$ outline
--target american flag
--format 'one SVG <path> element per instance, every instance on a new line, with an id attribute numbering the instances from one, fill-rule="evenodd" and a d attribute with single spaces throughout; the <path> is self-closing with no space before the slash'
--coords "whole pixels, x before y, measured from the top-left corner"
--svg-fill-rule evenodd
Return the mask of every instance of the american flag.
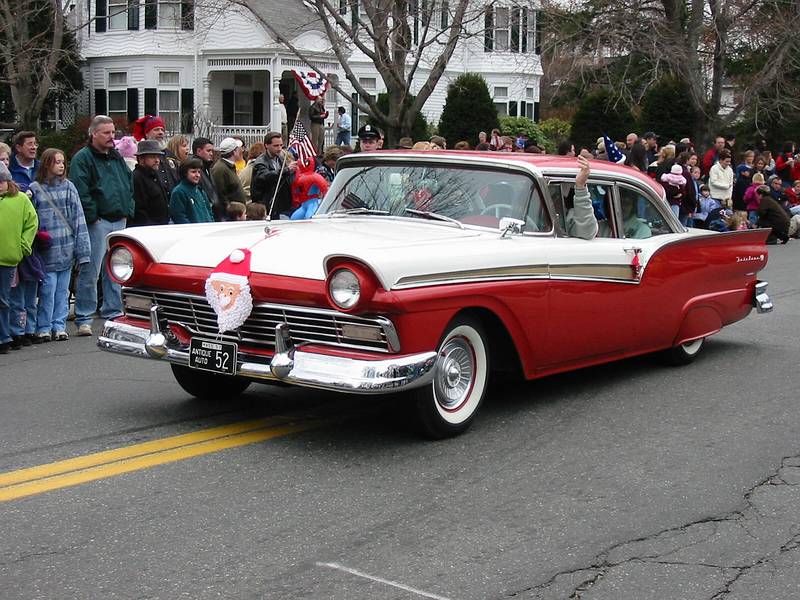
<path id="1" fill-rule="evenodd" d="M 317 154 L 311 139 L 308 135 L 301 121 L 297 119 L 289 135 L 288 149 L 294 154 L 302 167 L 306 167 L 314 162 L 314 158 Z"/>

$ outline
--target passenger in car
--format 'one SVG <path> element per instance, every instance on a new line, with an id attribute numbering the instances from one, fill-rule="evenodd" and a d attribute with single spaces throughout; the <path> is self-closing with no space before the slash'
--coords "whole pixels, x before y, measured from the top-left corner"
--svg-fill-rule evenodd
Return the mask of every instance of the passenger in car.
<path id="1" fill-rule="evenodd" d="M 652 237 L 652 231 L 648 225 L 637 215 L 637 197 L 626 192 L 628 190 L 623 190 L 620 195 L 623 222 L 622 222 L 624 237 L 631 239 L 643 239 Z M 613 237 L 610 231 L 610 226 L 608 221 L 603 221 L 599 227 L 599 237 Z"/>
<path id="2" fill-rule="evenodd" d="M 598 232 L 598 222 L 595 216 L 590 195 L 587 186 L 590 170 L 590 164 L 586 158 L 580 155 L 577 159 L 580 169 L 575 182 L 573 207 L 567 212 L 565 224 L 566 231 L 569 236 L 588 240 L 594 238 Z"/>

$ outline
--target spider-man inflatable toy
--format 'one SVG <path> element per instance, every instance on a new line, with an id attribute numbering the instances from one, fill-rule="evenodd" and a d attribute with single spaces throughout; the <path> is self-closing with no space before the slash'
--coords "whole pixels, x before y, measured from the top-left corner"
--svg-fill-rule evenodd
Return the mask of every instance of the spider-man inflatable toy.
<path id="1" fill-rule="evenodd" d="M 292 220 L 308 219 L 313 216 L 318 208 L 321 201 L 329 187 L 329 183 L 322 175 L 310 170 L 298 170 L 291 186 L 292 198 L 292 207 L 293 211 L 291 215 Z"/>

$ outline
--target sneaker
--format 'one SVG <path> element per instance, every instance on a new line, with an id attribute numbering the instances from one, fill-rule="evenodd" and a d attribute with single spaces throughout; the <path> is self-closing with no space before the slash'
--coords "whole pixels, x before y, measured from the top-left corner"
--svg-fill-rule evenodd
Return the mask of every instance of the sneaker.
<path id="1" fill-rule="evenodd" d="M 51 341 L 51 337 L 50 333 L 42 332 L 34 336 L 33 343 L 38 344 L 45 343 Z"/>
<path id="2" fill-rule="evenodd" d="M 69 339 L 69 336 L 66 331 L 58 331 L 53 334 L 53 339 L 56 341 L 65 341 Z"/>
<path id="3" fill-rule="evenodd" d="M 10 343 L 4 343 L 0 344 L 0 354 L 8 354 L 10 349 Z"/>
<path id="4" fill-rule="evenodd" d="M 23 346 L 23 336 L 13 336 L 11 341 L 10 344 L 10 348 L 13 350 L 21 350 Z"/>
<path id="5" fill-rule="evenodd" d="M 23 346 L 32 346 L 33 344 L 33 340 L 34 334 L 25 334 L 22 338 L 22 342 Z"/>
<path id="6" fill-rule="evenodd" d="M 91 325 L 87 324 L 82 324 L 78 326 L 76 334 L 78 336 L 92 336 L 93 332 L 91 328 Z"/>

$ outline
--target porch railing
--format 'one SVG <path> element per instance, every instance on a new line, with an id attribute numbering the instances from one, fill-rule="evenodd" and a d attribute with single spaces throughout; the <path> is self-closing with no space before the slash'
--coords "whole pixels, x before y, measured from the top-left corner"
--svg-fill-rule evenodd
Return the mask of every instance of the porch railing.
<path id="1" fill-rule="evenodd" d="M 256 142 L 263 142 L 266 133 L 273 130 L 270 126 L 249 126 L 227 125 L 213 125 L 212 130 L 211 139 L 215 146 L 218 146 L 224 138 L 235 136 L 241 137 L 246 148 Z M 326 127 L 325 132 L 325 147 L 335 144 L 336 130 L 332 127 Z M 321 152 L 324 149 L 317 149 Z"/>

